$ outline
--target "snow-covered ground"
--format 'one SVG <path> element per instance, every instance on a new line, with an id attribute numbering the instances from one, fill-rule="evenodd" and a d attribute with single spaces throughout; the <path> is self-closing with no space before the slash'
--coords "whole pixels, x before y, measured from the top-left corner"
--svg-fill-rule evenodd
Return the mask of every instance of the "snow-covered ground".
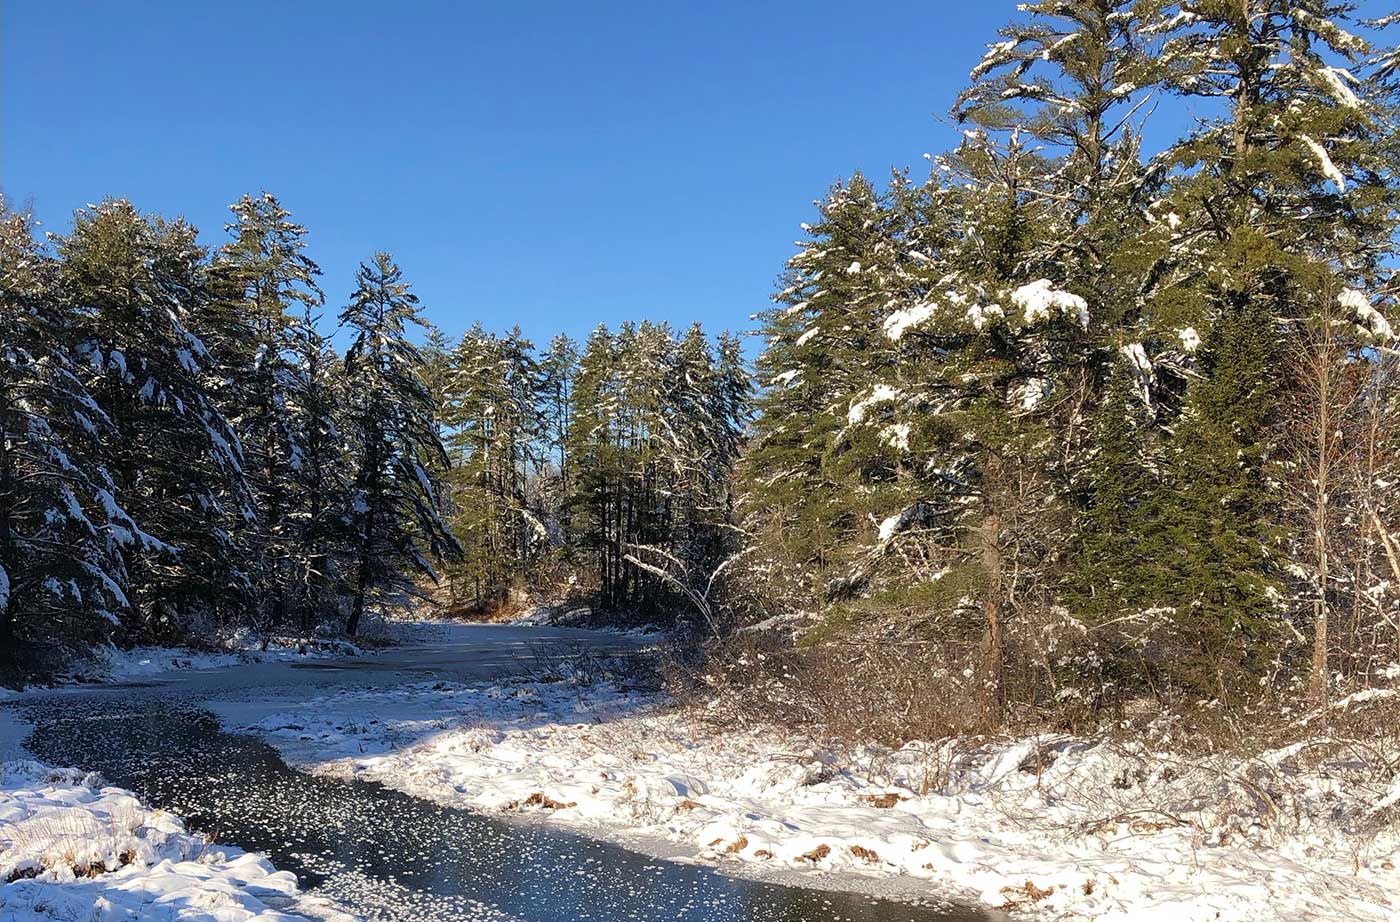
<path id="1" fill-rule="evenodd" d="M 82 681 L 129 681 L 181 670 L 205 670 L 246 663 L 271 662 L 291 662 L 336 656 L 357 655 L 362 652 L 357 646 L 343 641 L 321 641 L 309 644 L 293 640 L 270 642 L 264 650 L 261 643 L 250 640 L 218 651 L 203 651 L 180 647 L 143 646 L 125 650 L 109 647 L 96 651 L 90 664 L 79 670 L 75 678 Z"/>
<path id="2" fill-rule="evenodd" d="M 295 922 L 311 918 L 351 922 L 323 901 L 300 896 L 294 875 L 276 870 L 265 858 L 230 847 L 216 846 L 201 835 L 188 832 L 178 817 L 146 807 L 129 791 L 105 786 L 98 776 L 24 759 L 20 742 L 24 728 L 9 711 L 0 711 L 0 918 L 7 922 L 112 922 L 134 920 L 153 922 Z"/>
<path id="3" fill-rule="evenodd" d="M 343 691 L 296 706 L 223 703 L 214 706 L 228 725 L 261 733 L 295 765 L 335 776 L 373 780 L 426 798 L 495 813 L 528 815 L 627 842 L 667 839 L 710 861 L 740 866 L 892 876 L 926 880 L 936 894 L 1054 917 L 1182 922 L 1281 919 L 1371 920 L 1400 917 L 1397 838 L 1374 820 L 1375 790 L 1353 785 L 1345 770 L 1300 768 L 1297 751 L 1278 751 L 1244 762 L 1183 761 L 1144 746 L 1055 736 L 980 744 L 909 745 L 899 749 L 814 749 L 775 730 L 718 728 L 657 696 L 626 691 L 607 681 L 584 683 L 567 680 L 491 684 L 423 683 L 382 691 Z"/>
<path id="4" fill-rule="evenodd" d="M 125 682 L 185 671 L 200 671 L 254 663 L 291 663 L 328 658 L 364 655 L 367 651 L 362 645 L 341 639 L 323 638 L 308 641 L 293 637 L 273 637 L 266 642 L 253 632 L 246 631 L 226 636 L 210 650 L 176 646 L 141 646 L 125 650 L 112 646 L 95 648 L 88 657 L 74 662 L 67 679 L 79 682 Z M 410 617 L 372 617 L 361 635 L 375 646 L 428 645 L 452 636 L 463 622 L 435 617 L 429 612 L 414 612 Z M 6 693 L 0 688 L 0 701 Z"/>

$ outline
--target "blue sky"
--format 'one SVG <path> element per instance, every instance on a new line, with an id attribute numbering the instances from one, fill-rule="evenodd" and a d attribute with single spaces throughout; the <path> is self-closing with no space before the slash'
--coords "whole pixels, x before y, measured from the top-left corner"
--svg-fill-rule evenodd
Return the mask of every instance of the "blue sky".
<path id="1" fill-rule="evenodd" d="M 660 3 L 369 3 L 352 0 L 73 2 L 5 3 L 0 40 L 0 186 L 13 203 L 30 202 L 48 230 L 64 231 L 73 208 L 108 195 L 126 196 L 144 210 L 189 217 L 212 244 L 222 241 L 227 204 L 246 191 L 272 190 L 309 230 L 309 253 L 323 266 L 330 309 L 345 303 L 357 263 L 381 248 L 395 253 L 433 321 L 455 335 L 477 320 L 496 330 L 518 324 L 537 341 L 631 318 L 741 330 L 763 305 L 815 196 L 857 167 L 882 177 L 892 165 L 926 170 L 920 154 L 952 146 L 956 131 L 939 121 L 1014 3 Z"/>
<path id="2" fill-rule="evenodd" d="M 953 131 L 938 122 L 1013 4 L 898 3 L 869 7 L 816 3 L 493 3 L 254 0 L 236 3 L 134 2 L 5 3 L 0 35 L 0 187 L 14 203 L 31 202 L 48 230 L 66 230 L 73 208 L 110 194 L 126 196 L 144 210 L 187 216 L 211 243 L 222 241 L 227 205 L 245 191 L 270 190 L 309 228 L 309 253 L 322 265 L 331 306 L 345 302 L 357 263 L 381 248 L 395 253 L 433 321 L 455 334 L 479 319 L 490 329 L 519 325 L 536 340 L 634 317 L 739 329 L 763 305 L 815 196 L 856 167 L 882 175 L 893 165 L 924 166 L 920 153 L 950 146 Z"/>

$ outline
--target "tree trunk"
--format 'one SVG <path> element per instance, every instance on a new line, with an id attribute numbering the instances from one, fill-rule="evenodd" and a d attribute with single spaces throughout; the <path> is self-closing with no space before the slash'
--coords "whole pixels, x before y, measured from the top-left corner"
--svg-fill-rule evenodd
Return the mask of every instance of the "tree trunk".
<path id="1" fill-rule="evenodd" d="M 1314 610 L 1314 623 L 1312 659 L 1312 699 L 1317 708 L 1326 706 L 1329 671 L 1328 642 L 1329 621 L 1328 592 L 1330 573 L 1328 530 L 1330 522 L 1330 479 L 1334 446 L 1333 435 L 1335 424 L 1332 418 L 1332 352 L 1330 337 L 1314 359 L 1317 394 L 1317 417 L 1315 421 L 1315 481 L 1313 519 L 1313 541 L 1318 584 Z M 1321 334 L 1329 338 L 1332 332 L 1328 330 Z"/>
<path id="2" fill-rule="evenodd" d="M 1374 506 L 1368 506 L 1368 513 L 1385 551 L 1387 560 L 1398 585 L 1400 583 L 1400 551 Z M 1396 655 L 1400 658 L 1400 625 L 1397 625 L 1397 633 L 1396 642 L 1397 646 Z"/>
<path id="3" fill-rule="evenodd" d="M 14 632 L 14 607 L 12 603 L 14 584 L 18 577 L 14 563 L 16 556 L 13 552 L 14 537 L 11 511 L 13 504 L 13 466 L 9 436 L 0 430 L 0 564 L 3 568 L 10 586 L 6 598 L 0 605 L 0 646 L 7 650 L 12 648 Z"/>
<path id="4" fill-rule="evenodd" d="M 983 606 L 985 621 L 983 679 L 984 715 L 989 727 L 998 728 L 1005 722 L 1005 694 L 1003 682 L 1003 642 L 1002 557 L 1000 546 L 1000 519 L 994 513 L 985 519 L 979 530 L 981 560 L 987 581 Z"/>
<path id="5" fill-rule="evenodd" d="M 357 633 L 362 620 L 365 604 L 369 580 L 369 541 L 365 540 L 362 545 L 357 569 L 355 591 L 351 614 L 347 623 L 346 632 L 352 639 Z"/>

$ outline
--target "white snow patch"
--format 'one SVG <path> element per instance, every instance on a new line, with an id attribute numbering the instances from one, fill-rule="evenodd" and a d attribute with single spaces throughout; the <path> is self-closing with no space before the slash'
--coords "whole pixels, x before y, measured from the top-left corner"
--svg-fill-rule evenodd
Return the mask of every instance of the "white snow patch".
<path id="1" fill-rule="evenodd" d="M 966 313 L 967 318 L 977 332 L 983 332 L 985 328 L 1005 317 L 1005 313 L 1000 305 L 994 303 L 985 305 L 975 304 L 968 307 Z"/>
<path id="2" fill-rule="evenodd" d="M 884 320 L 883 325 L 884 331 L 887 338 L 894 341 L 899 341 L 907 330 L 920 324 L 929 319 L 933 314 L 936 308 L 931 304 L 926 303 L 909 308 L 896 311 Z"/>
<path id="3" fill-rule="evenodd" d="M 909 438 L 912 427 L 907 423 L 896 423 L 884 427 L 880 433 L 881 440 L 890 447 L 899 450 L 907 451 L 909 447 Z"/>
<path id="4" fill-rule="evenodd" d="M 1309 136 L 1304 135 L 1299 138 L 1309 149 L 1317 161 L 1322 174 L 1337 187 L 1338 192 L 1342 193 L 1346 192 L 1346 181 L 1344 176 L 1335 165 L 1327 151 L 1323 146 Z"/>
<path id="5" fill-rule="evenodd" d="M 1357 80 L 1349 71 L 1343 68 L 1325 66 L 1315 71 L 1322 80 L 1326 88 L 1337 101 L 1348 108 L 1361 108 L 1361 101 L 1348 84 Z"/>
<path id="6" fill-rule="evenodd" d="M 1048 382 L 1042 378 L 1032 378 L 1014 388 L 1012 394 L 1021 410 L 1026 411 L 1032 411 L 1042 403 L 1048 391 Z"/>
<path id="7" fill-rule="evenodd" d="M 1135 342 L 1122 346 L 1120 350 L 1129 363 L 1132 374 L 1145 401 L 1150 401 L 1151 385 L 1155 379 L 1154 367 L 1141 342 Z"/>
<path id="8" fill-rule="evenodd" d="M 1013 304 L 1022 310 L 1026 323 L 1031 324 L 1048 319 L 1056 312 L 1073 319 L 1083 328 L 1087 328 L 1090 320 L 1088 305 L 1085 299 L 1072 293 L 1056 288 L 1052 282 L 1046 279 L 1041 279 L 1018 288 L 1012 292 L 1010 297 Z"/>
<path id="9" fill-rule="evenodd" d="M 291 922 L 306 918 L 274 909 L 273 905 L 294 907 L 300 896 L 294 874 L 277 870 L 264 857 L 227 846 L 215 846 L 202 835 L 188 832 L 179 817 L 146 807 L 132 792 L 104 785 L 98 776 L 30 761 L 10 761 L 0 764 L 0 881 L 17 878 L 0 886 L 0 917 L 7 922 L 61 922 L 80 919 L 101 922 L 138 919 L 159 922 Z M 349 921 L 349 917 L 322 908 L 316 916 Z"/>
<path id="10" fill-rule="evenodd" d="M 1365 294 L 1355 289 L 1343 288 L 1337 299 L 1340 306 L 1353 311 L 1360 325 L 1364 328 L 1376 339 L 1389 342 L 1396 338 L 1393 328 L 1386 318 L 1373 307 Z"/>
<path id="11" fill-rule="evenodd" d="M 1199 349 L 1202 343 L 1202 339 L 1194 327 L 1188 326 L 1177 331 L 1177 335 L 1181 343 L 1183 350 L 1188 353 L 1194 353 Z"/>
<path id="12" fill-rule="evenodd" d="M 868 397 L 852 403 L 848 411 L 848 423 L 852 425 L 861 423 L 865 418 L 870 408 L 880 404 L 894 401 L 899 397 L 901 392 L 889 385 L 879 384 L 874 387 Z"/>
<path id="13" fill-rule="evenodd" d="M 797 378 L 801 376 L 802 372 L 795 369 L 789 369 L 774 376 L 770 383 L 771 386 L 788 386 Z"/>

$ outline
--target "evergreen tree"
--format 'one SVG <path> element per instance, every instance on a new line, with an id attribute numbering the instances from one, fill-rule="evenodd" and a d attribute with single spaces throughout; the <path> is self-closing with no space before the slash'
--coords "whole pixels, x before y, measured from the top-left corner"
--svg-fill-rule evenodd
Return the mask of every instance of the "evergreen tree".
<path id="1" fill-rule="evenodd" d="M 1186 408 L 1175 432 L 1168 475 L 1172 501 L 1159 512 L 1167 532 L 1170 550 L 1161 592 L 1175 606 L 1175 627 L 1187 651 L 1174 662 L 1174 672 L 1196 689 L 1224 697 L 1237 688 L 1240 674 L 1269 660 L 1279 626 L 1279 567 L 1273 551 L 1278 536 L 1270 523 L 1278 504 L 1277 484 L 1269 469 L 1274 449 L 1278 391 L 1279 337 L 1273 304 L 1257 298 L 1244 301 L 1224 316 L 1213 329 L 1204 348 L 1203 377 L 1189 392 Z"/>
<path id="2" fill-rule="evenodd" d="M 540 422 L 543 434 L 542 445 L 548 460 L 555 467 L 548 501 L 560 530 L 560 541 L 566 548 L 571 543 L 567 531 L 567 517 L 560 514 L 563 502 L 573 489 L 573 471 L 568 454 L 573 422 L 573 380 L 577 371 L 579 352 L 577 343 L 568 336 L 561 334 L 554 337 L 540 360 Z"/>
<path id="3" fill-rule="evenodd" d="M 460 546 L 440 518 L 429 468 L 445 454 L 435 429 L 432 399 L 422 379 L 424 359 L 406 335 L 411 325 L 423 326 L 416 297 L 402 279 L 402 272 L 387 253 L 377 253 L 372 264 L 361 264 L 357 288 L 339 320 L 355 336 L 344 361 L 350 388 L 349 420 L 355 431 L 356 467 L 350 510 L 355 536 L 353 552 L 354 584 L 347 634 L 356 635 L 371 595 L 412 588 L 405 572 L 414 570 L 436 578 L 429 556 L 450 557 L 460 553 Z"/>
<path id="4" fill-rule="evenodd" d="M 102 460 L 114 480 L 116 501 L 149 535 L 123 547 L 135 620 L 125 624 L 127 637 L 181 638 L 193 617 L 205 612 L 223 619 L 250 578 L 239 567 L 229 526 L 251 511 L 237 438 L 204 389 L 210 357 L 201 340 L 188 329 L 189 318 L 208 297 L 205 256 L 190 225 L 141 216 L 126 200 L 111 200 L 76 213 L 73 233 L 58 239 L 60 291 L 80 331 L 76 354 L 85 366 L 85 384 L 113 423 L 112 435 L 104 440 Z"/>
<path id="5" fill-rule="evenodd" d="M 75 319 L 70 308 L 58 301 L 52 261 L 36 246 L 28 219 L 4 210 L 0 202 L 0 648 L 11 653 L 17 640 L 103 640 L 127 609 L 121 544 L 155 543 L 126 514 L 114 499 L 112 482 L 100 460 L 99 439 L 112 436 L 111 422 L 89 393 L 68 351 Z"/>
<path id="6" fill-rule="evenodd" d="M 1061 598 L 1086 625 L 1091 647 L 1083 661 L 1069 665 L 1068 681 L 1088 681 L 1095 708 L 1121 701 L 1147 678 L 1139 667 L 1145 659 L 1143 648 L 1156 624 L 1149 611 L 1161 597 L 1164 587 L 1161 570 L 1153 565 L 1163 560 L 1163 530 L 1156 525 L 1163 501 L 1154 442 L 1157 429 L 1130 355 L 1113 368 L 1093 420 L 1093 451 L 1080 474 L 1080 487 L 1089 494 L 1076 524 Z"/>
<path id="7" fill-rule="evenodd" d="M 335 607 L 346 586 L 345 561 L 349 558 L 354 539 L 344 517 L 349 489 L 349 460 L 340 427 L 341 407 L 347 388 L 342 365 L 326 337 L 318 331 L 318 318 L 310 303 L 303 303 L 303 314 L 291 326 L 291 352 L 294 375 L 288 406 L 294 425 L 297 450 L 289 465 L 291 477 L 289 492 L 290 522 L 293 527 L 288 565 L 294 586 L 293 598 L 303 633 L 311 634 L 316 619 L 329 616 L 337 622 Z"/>
<path id="8" fill-rule="evenodd" d="M 207 324 L 215 333 L 213 353 L 220 365 L 222 406 L 239 436 L 256 501 L 255 517 L 238 536 L 256 585 L 252 602 L 263 615 L 259 620 L 269 626 L 283 625 L 299 571 L 304 574 L 306 562 L 301 534 L 291 525 L 304 452 L 299 436 L 311 423 L 293 412 L 305 403 L 300 392 L 308 385 L 296 363 L 298 340 L 316 335 L 298 324 L 308 324 L 325 298 L 315 281 L 321 270 L 304 252 L 306 232 L 269 192 L 257 196 L 246 195 L 229 207 L 236 219 L 225 228 L 234 238 L 218 252 L 211 271 L 222 296 L 206 310 Z"/>
<path id="9" fill-rule="evenodd" d="M 774 307 L 760 316 L 766 343 L 756 365 L 764 389 L 758 399 L 752 446 L 744 466 L 746 514 L 753 532 L 769 536 L 791 566 L 824 568 L 841 538 L 860 524 L 855 510 L 844 507 L 855 497 L 829 469 L 829 452 L 873 371 L 871 364 L 892 295 L 889 280 L 899 256 L 896 217 L 859 173 L 847 184 L 835 186 L 819 206 L 819 221 L 803 227 L 808 237 L 791 259 Z"/>
<path id="10" fill-rule="evenodd" d="M 446 437 L 446 424 L 445 415 L 448 403 L 452 376 L 452 344 L 448 336 L 437 325 L 430 324 L 421 350 L 424 361 L 423 378 L 433 404 L 435 421 L 440 440 Z"/>
<path id="11" fill-rule="evenodd" d="M 622 595 L 619 499 L 623 477 L 617 436 L 620 431 L 616 417 L 615 359 L 612 333 L 604 326 L 599 326 L 590 335 L 580 358 L 573 384 L 574 404 L 571 437 L 566 451 L 574 467 L 573 489 L 565 502 L 571 534 L 575 536 L 582 551 L 595 553 L 599 601 L 604 608 L 615 608 Z"/>

